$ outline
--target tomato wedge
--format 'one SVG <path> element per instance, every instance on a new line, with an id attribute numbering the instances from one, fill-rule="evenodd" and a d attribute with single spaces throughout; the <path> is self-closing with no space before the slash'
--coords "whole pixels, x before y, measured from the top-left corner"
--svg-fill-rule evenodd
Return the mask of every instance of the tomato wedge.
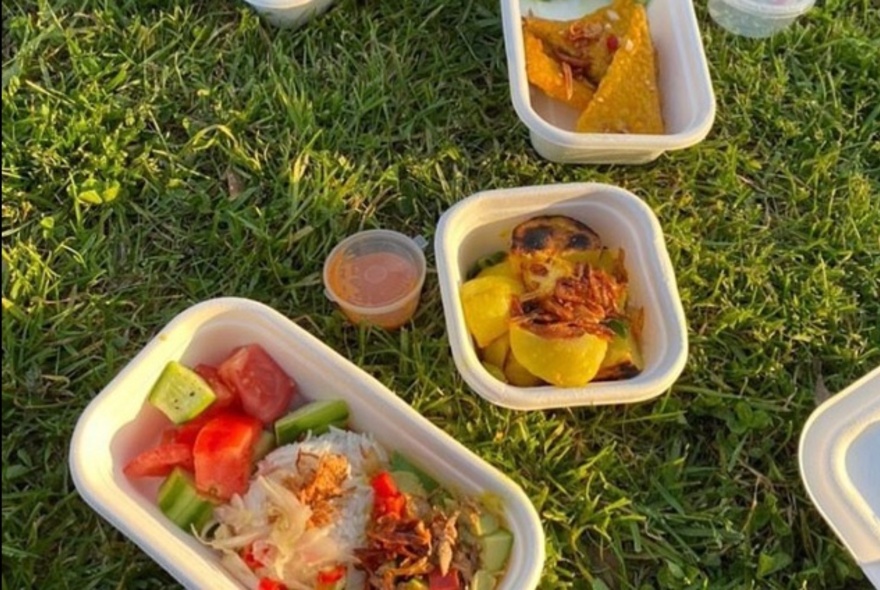
<path id="1" fill-rule="evenodd" d="M 192 471 L 194 466 L 194 458 L 191 445 L 182 444 L 175 442 L 166 442 L 156 447 L 141 453 L 128 463 L 123 469 L 124 474 L 130 478 L 145 477 L 164 477 L 171 473 L 174 467 L 179 466 Z"/>
<path id="2" fill-rule="evenodd" d="M 317 578 L 318 587 L 319 589 L 323 586 L 327 586 L 334 587 L 336 583 L 343 579 L 346 573 L 347 569 L 345 565 L 339 565 L 339 566 L 319 572 Z"/>
<path id="3" fill-rule="evenodd" d="M 428 580 L 428 586 L 429 590 L 460 590 L 461 587 L 459 573 L 455 570 L 451 570 L 444 576 L 436 569 L 429 573 Z"/>
<path id="4" fill-rule="evenodd" d="M 265 425 L 269 425 L 288 411 L 296 389 L 296 383 L 259 344 L 251 344 L 237 350 L 216 369 L 222 381 L 233 389 L 246 413 L 257 418 Z"/>
<path id="5" fill-rule="evenodd" d="M 253 451 L 261 430 L 261 423 L 253 417 L 235 414 L 222 414 L 213 418 L 204 425 L 198 433 L 193 448 L 195 482 L 198 490 L 224 501 L 228 500 L 235 494 L 241 494 L 246 491 L 253 464 Z"/>
<path id="6" fill-rule="evenodd" d="M 217 410 L 222 409 L 234 408 L 240 405 L 237 394 L 222 379 L 217 368 L 211 365 L 203 364 L 199 364 L 194 369 L 209 385 L 215 394 L 216 398 L 209 408 Z"/>
<path id="7" fill-rule="evenodd" d="M 201 416 L 187 422 L 176 428 L 171 431 L 171 436 L 173 441 L 182 444 L 186 444 L 192 449 L 199 432 L 202 428 L 212 417 L 204 418 Z"/>
<path id="8" fill-rule="evenodd" d="M 217 408 L 213 404 L 200 414 L 194 418 L 176 427 L 166 430 L 162 436 L 162 442 L 175 442 L 188 445 L 192 448 L 199 433 L 204 425 L 217 416 L 227 414 L 241 414 L 241 410 L 231 406 L 227 409 Z"/>
<path id="9" fill-rule="evenodd" d="M 406 508 L 406 498 L 399 490 L 393 478 L 390 473 L 384 471 L 379 473 L 371 480 L 371 484 L 374 494 L 374 513 L 376 517 L 389 516 L 396 518 L 400 518 L 404 515 Z"/>
<path id="10" fill-rule="evenodd" d="M 258 585 L 257 590 L 287 590 L 287 588 L 282 582 L 269 578 L 261 578 Z"/>
<path id="11" fill-rule="evenodd" d="M 240 556 L 250 570 L 254 571 L 263 566 L 264 565 L 256 556 L 253 548 L 253 544 L 250 544 L 240 551 Z"/>
<path id="12" fill-rule="evenodd" d="M 383 498 L 392 497 L 400 494 L 399 490 L 393 478 L 390 473 L 386 471 L 382 471 L 375 475 L 372 480 L 371 483 L 375 496 Z"/>

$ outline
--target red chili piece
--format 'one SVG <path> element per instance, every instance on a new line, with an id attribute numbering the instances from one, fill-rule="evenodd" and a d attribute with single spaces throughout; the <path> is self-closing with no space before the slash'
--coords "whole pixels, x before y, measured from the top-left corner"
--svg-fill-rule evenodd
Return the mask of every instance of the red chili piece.
<path id="1" fill-rule="evenodd" d="M 613 35 L 608 35 L 606 42 L 607 49 L 612 52 L 616 51 L 619 47 L 619 40 L 617 36 Z"/>

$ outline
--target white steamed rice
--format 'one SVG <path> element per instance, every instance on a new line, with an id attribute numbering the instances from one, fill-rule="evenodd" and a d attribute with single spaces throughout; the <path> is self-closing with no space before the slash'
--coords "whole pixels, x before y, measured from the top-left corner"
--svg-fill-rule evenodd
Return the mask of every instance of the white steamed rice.
<path id="1" fill-rule="evenodd" d="M 252 544 L 254 549 L 273 547 L 269 552 L 279 557 L 264 566 L 272 576 L 282 581 L 294 590 L 308 590 L 318 568 L 331 567 L 335 564 L 354 562 L 354 549 L 366 545 L 366 531 L 373 505 L 373 493 L 368 474 L 388 467 L 388 454 L 370 435 L 332 428 L 327 433 L 276 449 L 259 462 L 247 492 L 214 510 L 219 525 L 216 536 L 206 543 L 224 552 L 224 561 L 231 573 L 249 588 L 256 588 L 257 579 L 237 554 L 237 550 Z M 335 509 L 332 522 L 327 526 L 310 529 L 305 525 L 312 511 L 285 487 L 285 480 L 297 476 L 297 459 L 301 453 L 316 456 L 332 454 L 345 456 L 348 461 L 343 495 L 333 501 Z M 349 566 L 346 587 L 350 590 L 363 588 L 365 578 L 362 572 Z"/>
<path id="2" fill-rule="evenodd" d="M 317 455 L 336 454 L 345 456 L 349 462 L 349 479 L 350 491 L 342 500 L 334 522 L 330 527 L 330 536 L 348 553 L 358 546 L 363 546 L 366 542 L 365 533 L 373 503 L 373 492 L 365 469 L 368 465 L 366 458 L 370 453 L 383 465 L 388 465 L 388 457 L 384 448 L 375 441 L 371 435 L 331 428 L 329 432 L 317 437 L 310 437 L 301 442 L 283 446 L 270 453 L 258 464 L 257 475 L 281 474 L 293 470 L 299 453 L 304 452 Z"/>

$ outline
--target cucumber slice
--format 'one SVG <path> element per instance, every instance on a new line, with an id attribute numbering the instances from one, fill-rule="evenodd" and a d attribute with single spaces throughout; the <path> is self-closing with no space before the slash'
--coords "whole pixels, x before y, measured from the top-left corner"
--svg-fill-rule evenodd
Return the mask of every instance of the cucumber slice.
<path id="1" fill-rule="evenodd" d="M 499 529 L 500 525 L 498 518 L 494 515 L 488 512 L 483 512 L 478 515 L 475 515 L 472 522 L 473 527 L 473 531 L 476 536 L 481 537 L 494 532 Z"/>
<path id="2" fill-rule="evenodd" d="M 187 532 L 192 532 L 192 527 L 199 531 L 210 520 L 213 514 L 213 503 L 197 491 L 192 476 L 181 468 L 177 466 L 158 488 L 157 503 L 161 511 L 173 522 Z"/>
<path id="3" fill-rule="evenodd" d="M 194 371 L 176 361 L 170 361 L 166 366 L 150 391 L 148 401 L 162 412 L 175 424 L 180 424 L 194 418 L 214 402 L 216 396 L 209 384 Z"/>
<path id="4" fill-rule="evenodd" d="M 417 578 L 411 578 L 411 579 L 403 583 L 400 587 L 401 590 L 429 590 L 428 584 L 422 580 Z"/>
<path id="5" fill-rule="evenodd" d="M 403 455 L 399 451 L 394 451 L 390 459 L 390 464 L 393 472 L 407 471 L 417 475 L 425 491 L 430 492 L 437 488 L 440 485 L 432 478 L 419 468 L 412 463 Z"/>
<path id="6" fill-rule="evenodd" d="M 486 570 L 481 569 L 475 573 L 471 582 L 470 590 L 494 590 L 496 584 L 496 580 L 494 575 Z"/>
<path id="7" fill-rule="evenodd" d="M 255 444 L 253 452 L 253 458 L 254 462 L 259 461 L 276 448 L 276 440 L 274 434 L 264 430 L 262 430 Z"/>
<path id="8" fill-rule="evenodd" d="M 420 480 L 416 474 L 410 471 L 392 471 L 391 475 L 400 491 L 411 496 L 415 496 L 425 498 L 427 494 Z"/>
<path id="9" fill-rule="evenodd" d="M 504 568 L 509 556 L 513 542 L 513 535 L 507 530 L 503 528 L 498 529 L 484 536 L 480 537 L 479 541 L 480 549 L 480 568 L 491 572 L 497 572 Z"/>
<path id="10" fill-rule="evenodd" d="M 294 442 L 303 434 L 310 431 L 315 435 L 325 433 L 331 426 L 343 427 L 348 419 L 348 406 L 344 400 L 321 400 L 312 402 L 277 420 L 274 425 L 276 441 L 278 446 Z"/>

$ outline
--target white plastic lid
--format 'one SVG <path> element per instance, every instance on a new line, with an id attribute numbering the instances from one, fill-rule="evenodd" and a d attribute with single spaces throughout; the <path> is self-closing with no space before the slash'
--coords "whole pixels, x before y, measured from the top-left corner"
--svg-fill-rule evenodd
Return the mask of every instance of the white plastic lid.
<path id="1" fill-rule="evenodd" d="M 880 472 L 877 461 L 880 456 L 880 366 L 842 392 L 830 398 L 814 411 L 808 420 L 801 435 L 799 453 L 799 467 L 807 491 L 819 511 L 875 585 L 880 584 Z"/>

